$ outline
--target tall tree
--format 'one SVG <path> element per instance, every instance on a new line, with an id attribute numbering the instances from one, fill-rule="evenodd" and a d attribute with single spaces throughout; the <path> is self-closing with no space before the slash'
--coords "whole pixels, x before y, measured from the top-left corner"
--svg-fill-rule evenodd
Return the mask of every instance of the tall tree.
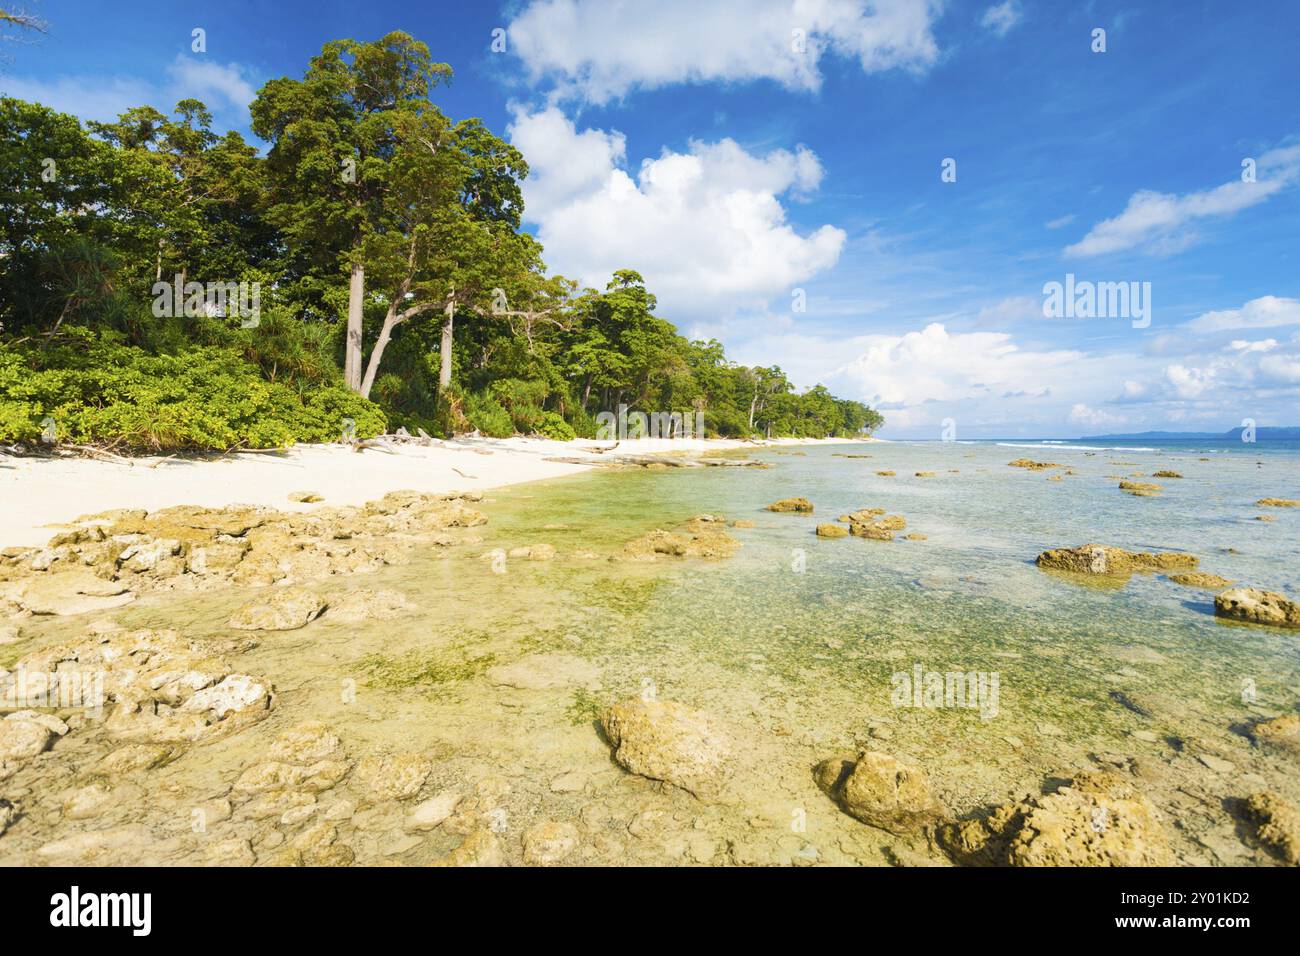
<path id="1" fill-rule="evenodd" d="M 438 149 L 440 144 L 419 141 L 419 133 L 446 120 L 421 121 L 425 114 L 438 112 L 429 99 L 429 90 L 452 76 L 450 66 L 432 61 L 427 45 L 397 30 L 372 43 L 344 40 L 327 43 L 300 80 L 281 78 L 266 83 L 251 106 L 255 133 L 272 144 L 268 154 L 273 196 L 270 215 L 289 245 L 297 247 L 312 266 L 341 264 L 349 276 L 344 372 L 346 385 L 358 392 L 362 386 L 363 317 L 366 291 L 367 250 L 376 251 L 375 238 L 401 229 L 401 217 L 409 211 L 393 198 L 403 165 L 390 162 L 406 149 Z M 381 254 L 392 253 L 388 243 L 380 242 Z"/>

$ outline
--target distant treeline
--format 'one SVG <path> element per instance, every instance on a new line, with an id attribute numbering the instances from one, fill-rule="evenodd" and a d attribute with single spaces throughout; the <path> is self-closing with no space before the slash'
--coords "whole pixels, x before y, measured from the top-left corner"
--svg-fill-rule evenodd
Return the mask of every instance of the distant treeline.
<path id="1" fill-rule="evenodd" d="M 595 435 L 597 415 L 624 406 L 647 413 L 703 414 L 707 433 L 726 436 L 853 436 L 879 428 L 883 418 L 867 405 L 834 397 L 821 385 L 798 394 L 780 368 L 736 366 L 717 341 L 689 341 L 655 311 L 655 299 L 635 270 L 619 270 L 601 291 L 547 273 L 538 242 L 521 228 L 525 157 L 475 119 L 451 122 L 429 98 L 452 71 L 409 35 L 394 32 L 373 43 L 331 41 L 298 78 L 265 83 L 252 105 L 252 130 L 270 146 L 264 156 L 235 132 L 217 135 L 204 103 L 183 99 L 169 115 L 144 105 L 109 123 L 89 123 L 19 99 L 0 98 L 0 441 L 72 440 L 133 448 L 262 447 L 336 439 L 346 418 L 362 437 L 401 425 L 444 435 L 476 429 L 494 436 L 533 432 L 560 438 Z"/>

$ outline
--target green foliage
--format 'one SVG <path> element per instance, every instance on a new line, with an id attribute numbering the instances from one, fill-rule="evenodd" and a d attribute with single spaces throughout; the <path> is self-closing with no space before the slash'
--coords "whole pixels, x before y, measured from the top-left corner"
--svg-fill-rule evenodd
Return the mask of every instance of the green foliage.
<path id="1" fill-rule="evenodd" d="M 472 393 L 466 397 L 464 408 L 464 416 L 471 427 L 490 437 L 509 437 L 516 432 L 509 412 L 493 397 L 479 393 Z"/>
<path id="2" fill-rule="evenodd" d="M 234 348 L 191 346 L 181 355 L 157 355 L 84 330 L 76 330 L 49 343 L 0 346 L 0 441 L 33 441 L 39 437 L 43 419 L 53 418 L 61 442 L 103 444 L 129 450 L 168 451 L 283 447 L 298 442 L 325 442 L 339 439 L 343 418 L 354 419 L 358 436 L 369 437 L 384 431 L 387 424 L 380 409 L 334 382 L 300 390 L 287 383 L 266 381 Z"/>
<path id="3" fill-rule="evenodd" d="M 570 441 L 577 437 L 574 429 L 559 414 L 549 411 L 543 411 L 535 427 L 536 432 L 548 438 L 564 441 Z"/>

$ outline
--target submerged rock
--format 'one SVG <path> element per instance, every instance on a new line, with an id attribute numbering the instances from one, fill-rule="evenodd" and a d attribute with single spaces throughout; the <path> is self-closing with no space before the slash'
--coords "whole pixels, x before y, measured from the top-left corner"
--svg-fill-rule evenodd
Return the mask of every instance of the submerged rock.
<path id="1" fill-rule="evenodd" d="M 614 705 L 601 719 L 601 728 L 614 749 L 613 758 L 626 769 L 639 775 L 671 783 L 701 798 L 715 795 L 723 785 L 730 756 L 730 740 L 712 716 L 675 702 L 650 701 L 634 698 Z"/>
<path id="2" fill-rule="evenodd" d="M 1300 500 L 1277 498 L 1270 497 L 1257 500 L 1256 506 L 1279 507 L 1300 507 Z"/>
<path id="3" fill-rule="evenodd" d="M 1179 585 L 1210 590 L 1219 590 L 1230 586 L 1234 582 L 1220 576 L 1204 572 L 1188 572 L 1169 575 L 1168 580 Z"/>
<path id="4" fill-rule="evenodd" d="M 1248 797 L 1245 804 L 1246 815 L 1254 826 L 1256 837 L 1288 865 L 1300 865 L 1300 810 L 1276 793 L 1265 791 L 1255 793 Z"/>
<path id="5" fill-rule="evenodd" d="M 1279 627 L 1300 628 L 1300 603 L 1292 600 L 1281 594 L 1253 588 L 1232 588 L 1215 596 L 1215 615 L 1229 619 Z"/>
<path id="6" fill-rule="evenodd" d="M 460 846 L 445 857 L 432 863 L 436 867 L 499 867 L 505 864 L 504 852 L 496 835 L 490 829 L 480 829 L 467 836 Z"/>
<path id="7" fill-rule="evenodd" d="M 1077 775 L 1070 784 L 1048 795 L 1028 796 L 1018 802 L 997 807 L 985 818 L 962 821 L 940 828 L 939 843 L 957 863 L 980 865 L 1045 866 L 1153 866 L 1169 864 L 1171 857 L 1158 813 L 1148 799 L 1127 781 L 1112 773 L 1088 772 Z"/>
<path id="8" fill-rule="evenodd" d="M 1015 467 L 1033 471 L 1060 468 L 1065 466 L 1056 463 L 1035 461 L 1027 458 L 1019 458 L 1008 463 L 1008 467 Z"/>
<path id="9" fill-rule="evenodd" d="M 301 588 L 286 587 L 275 589 L 236 610 L 229 620 L 229 627 L 246 630 L 291 630 L 303 627 L 320 615 L 325 608 L 325 603 L 317 594 Z"/>
<path id="10" fill-rule="evenodd" d="M 1278 717 L 1260 721 L 1251 728 L 1251 735 L 1259 746 L 1293 756 L 1300 757 L 1300 714 L 1287 714 Z"/>
<path id="11" fill-rule="evenodd" d="M 814 769 L 814 777 L 820 788 L 835 800 L 846 813 L 867 824 L 899 834 L 915 831 L 940 819 L 943 812 L 933 797 L 925 772 L 882 752 L 864 751 L 854 760 L 840 757 L 821 762 Z"/>
<path id="12" fill-rule="evenodd" d="M 523 836 L 524 863 L 531 865 L 550 865 L 561 862 L 577 848 L 579 841 L 579 830 L 572 823 L 545 821 L 532 826 Z"/>
<path id="13" fill-rule="evenodd" d="M 1049 550 L 1041 553 L 1036 560 L 1038 567 L 1081 574 L 1127 576 L 1137 572 L 1153 572 L 1195 569 L 1199 559 L 1194 555 L 1170 552 L 1154 553 L 1126 551 L 1122 549 L 1095 544 L 1086 544 L 1076 548 L 1062 548 Z"/>
<path id="14" fill-rule="evenodd" d="M 559 652 L 549 652 L 530 655 L 509 664 L 497 665 L 487 670 L 487 677 L 494 685 L 526 690 L 545 690 L 563 688 L 594 688 L 600 684 L 600 671 L 598 667 L 585 659 Z"/>
<path id="15" fill-rule="evenodd" d="M 624 546 L 621 556 L 624 560 L 645 561 L 654 561 L 660 556 L 677 557 L 730 558 L 742 547 L 742 542 L 727 533 L 725 521 L 721 519 L 706 522 L 697 517 L 686 523 L 687 532 L 677 533 L 656 529 Z"/>
<path id="16" fill-rule="evenodd" d="M 793 497 L 780 500 L 767 506 L 766 510 L 774 512 L 793 513 L 810 513 L 814 512 L 814 505 L 805 497 Z"/>
<path id="17" fill-rule="evenodd" d="M 374 800 L 405 799 L 415 795 L 421 788 L 433 768 L 431 763 L 421 755 L 413 753 L 371 755 L 362 759 L 356 767 L 356 776 Z"/>
<path id="18" fill-rule="evenodd" d="M 454 791 L 447 790 L 440 793 L 416 805 L 406 819 L 405 829 L 421 831 L 434 829 L 439 826 L 453 814 L 462 799 L 462 795 Z"/>
<path id="19" fill-rule="evenodd" d="M 1184 477 L 1179 473 L 1172 470 L 1161 470 L 1153 473 L 1152 477 L 1168 479 L 1181 479 Z"/>
<path id="20" fill-rule="evenodd" d="M 0 721 L 0 781 L 13 775 L 21 765 L 46 750 L 55 738 L 55 733 L 41 722 L 25 718 L 19 714 L 12 714 Z"/>
<path id="21" fill-rule="evenodd" d="M 132 602 L 134 595 L 125 583 L 111 580 L 84 569 L 70 570 L 41 572 L 9 589 L 8 597 L 22 609 L 36 615 L 48 615 L 65 616 L 107 610 Z"/>
<path id="22" fill-rule="evenodd" d="M 326 621 L 354 623 L 374 619 L 390 619 L 417 608 L 402 593 L 392 590 L 358 589 L 330 598 L 327 607 L 328 611 Z"/>
<path id="23" fill-rule="evenodd" d="M 1136 496 L 1158 496 L 1159 492 L 1163 490 L 1161 485 L 1153 483 L 1139 482 L 1127 480 L 1120 480 L 1118 488 Z"/>
<path id="24" fill-rule="evenodd" d="M 17 664 L 30 675 L 48 675 L 42 694 L 66 707 L 103 708 L 108 712 L 102 725 L 110 736 L 152 744 L 205 740 L 262 720 L 273 705 L 273 690 L 267 681 L 237 672 L 217 654 L 218 646 L 210 642 L 186 639 L 171 630 L 112 630 L 96 632 L 28 654 Z M 166 754 L 144 762 L 150 766 L 165 759 Z"/>

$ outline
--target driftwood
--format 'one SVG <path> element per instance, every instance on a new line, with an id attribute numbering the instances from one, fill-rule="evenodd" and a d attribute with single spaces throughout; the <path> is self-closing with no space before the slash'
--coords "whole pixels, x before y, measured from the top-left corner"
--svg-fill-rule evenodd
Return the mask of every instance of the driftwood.
<path id="1" fill-rule="evenodd" d="M 352 442 L 352 450 L 357 453 L 370 449 L 381 451 L 388 454 L 397 455 L 396 451 L 390 448 L 383 442 L 376 439 L 360 439 Z"/>
<path id="2" fill-rule="evenodd" d="M 467 479 L 474 480 L 478 480 L 476 476 L 470 475 L 465 473 L 454 467 L 452 467 L 452 470 L 462 477 Z"/>

